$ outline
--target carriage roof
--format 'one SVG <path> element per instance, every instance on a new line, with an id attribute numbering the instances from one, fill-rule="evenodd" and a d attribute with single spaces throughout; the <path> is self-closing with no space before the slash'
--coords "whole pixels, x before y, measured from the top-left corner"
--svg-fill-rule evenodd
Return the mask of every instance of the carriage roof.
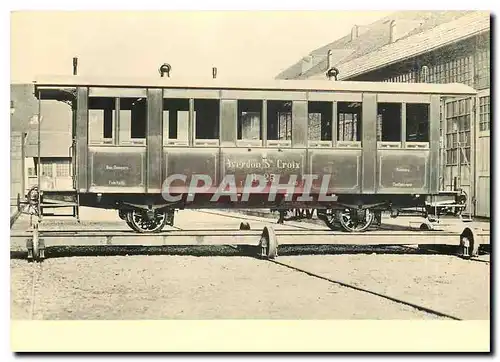
<path id="1" fill-rule="evenodd" d="M 220 78 L 179 78 L 175 77 L 137 78 L 86 77 L 81 76 L 43 76 L 34 81 L 35 88 L 39 89 L 44 87 L 57 88 L 72 88 L 80 86 L 97 87 L 144 88 L 157 88 L 235 90 L 297 91 L 308 92 L 343 92 L 421 94 L 433 94 L 445 96 L 472 96 L 477 94 L 476 90 L 469 86 L 460 83 L 444 84 L 414 83 L 372 82 L 362 81 L 305 80 L 280 80 L 270 79 L 260 80 L 249 78 L 228 80 Z"/>

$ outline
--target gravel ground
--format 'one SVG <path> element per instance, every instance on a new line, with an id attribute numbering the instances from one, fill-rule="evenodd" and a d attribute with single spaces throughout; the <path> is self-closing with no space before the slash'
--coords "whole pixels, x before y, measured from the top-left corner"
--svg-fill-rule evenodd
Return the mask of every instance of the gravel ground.
<path id="1" fill-rule="evenodd" d="M 473 320 L 480 319 L 485 320 L 489 319 L 490 311 L 489 301 L 490 297 L 490 265 L 486 263 L 464 260 L 453 256 L 439 255 L 363 255 L 336 256 L 323 256 L 279 257 L 279 261 L 326 277 L 394 297 L 448 314 L 462 319 Z"/>
<path id="2" fill-rule="evenodd" d="M 115 256 L 111 257 L 58 258 L 45 260 L 37 280 L 34 319 L 257 319 L 435 319 L 436 317 L 409 307 L 323 281 L 268 262 L 244 257 L 231 257 Z M 31 289 L 27 287 L 33 265 L 21 260 L 12 260 L 11 265 L 13 291 L 12 296 L 12 319 L 29 319 L 29 300 Z"/>
<path id="3" fill-rule="evenodd" d="M 174 247 L 169 252 L 164 249 L 114 250 L 107 249 L 111 255 L 101 256 L 93 250 L 82 252 L 61 250 L 47 256 L 59 256 L 45 260 L 38 268 L 33 319 L 219 319 L 223 318 L 308 319 L 435 319 L 435 316 L 371 295 L 333 284 L 275 264 L 247 257 L 235 256 L 235 251 L 227 247 L 207 250 Z M 332 279 L 358 286 L 443 312 L 464 319 L 489 319 L 489 264 L 463 260 L 454 256 L 438 255 L 419 255 L 415 249 L 405 248 L 378 250 L 363 246 L 349 248 L 321 247 L 323 253 L 336 255 L 296 255 L 312 254 L 311 247 L 300 249 L 281 248 L 278 260 Z M 33 265 L 23 260 L 11 259 L 11 316 L 15 319 L 29 319 Z M 83 208 L 81 225 L 70 219 L 44 219 L 43 229 L 128 229 L 124 222 L 118 219 L 116 212 Z M 197 228 L 237 228 L 242 220 L 194 211 L 181 211 L 176 218 L 176 225 L 182 228 L 191 228 L 195 219 Z M 29 218 L 23 216 L 14 224 L 14 229 L 21 230 L 29 227 Z M 262 227 L 267 220 L 256 218 L 251 224 L 252 228 Z M 286 224 L 275 227 L 288 228 Z"/>

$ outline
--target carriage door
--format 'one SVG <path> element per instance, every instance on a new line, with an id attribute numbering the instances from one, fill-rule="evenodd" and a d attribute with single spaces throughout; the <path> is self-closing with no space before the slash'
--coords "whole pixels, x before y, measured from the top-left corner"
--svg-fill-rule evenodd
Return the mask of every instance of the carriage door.
<path id="1" fill-rule="evenodd" d="M 483 217 L 490 217 L 490 131 L 490 95 L 489 90 L 479 93 L 476 109 L 476 131 L 477 133 L 475 151 L 476 151 L 477 178 L 476 183 L 476 215 Z"/>
<path id="2" fill-rule="evenodd" d="M 452 98 L 445 101 L 444 117 L 445 119 L 443 126 L 445 153 L 443 172 L 443 176 L 444 190 L 452 190 L 461 189 L 467 194 L 468 200 L 465 213 L 473 212 L 472 208 L 474 197 L 474 187 L 473 168 L 474 164 L 473 153 L 471 153 L 471 141 L 473 138 L 472 130 L 473 110 L 472 103 L 474 98 Z"/>
<path id="3" fill-rule="evenodd" d="M 437 122 L 431 122 L 431 98 L 427 95 L 419 95 L 379 94 L 377 98 L 377 132 L 377 192 L 382 193 L 407 194 L 411 193 L 420 194 L 426 194 L 437 188 L 437 178 L 431 165 L 433 162 L 430 147 L 433 137 L 437 138 Z"/>
<path id="4" fill-rule="evenodd" d="M 146 153 L 147 105 L 146 90 L 137 88 L 89 88 L 88 116 L 89 126 L 89 153 L 90 183 L 89 192 L 118 192 L 141 193 L 146 192 Z"/>

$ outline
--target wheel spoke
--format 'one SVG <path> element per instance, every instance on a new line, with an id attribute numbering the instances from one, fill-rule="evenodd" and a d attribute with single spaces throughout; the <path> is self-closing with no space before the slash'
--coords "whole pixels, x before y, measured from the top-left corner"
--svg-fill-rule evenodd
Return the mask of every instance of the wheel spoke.
<path id="1" fill-rule="evenodd" d="M 140 211 L 133 210 L 127 212 L 127 224 L 133 229 L 138 232 L 144 233 L 149 232 L 157 232 L 162 230 L 165 225 L 167 221 L 167 216 L 165 212 L 161 212 L 154 215 L 154 217 L 150 219 L 144 212 Z"/>

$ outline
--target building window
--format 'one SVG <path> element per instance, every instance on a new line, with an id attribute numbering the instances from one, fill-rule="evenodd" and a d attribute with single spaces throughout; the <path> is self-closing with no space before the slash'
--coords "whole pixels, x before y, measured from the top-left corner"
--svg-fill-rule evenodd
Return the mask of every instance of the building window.
<path id="1" fill-rule="evenodd" d="M 42 167 L 41 168 L 42 172 L 42 176 L 51 177 L 53 177 L 53 164 L 51 163 L 42 163 Z"/>
<path id="2" fill-rule="evenodd" d="M 457 165 L 459 157 L 463 165 L 471 162 L 470 157 L 470 147 L 471 143 L 470 136 L 470 122 L 471 118 L 470 113 L 470 99 L 464 99 L 447 103 L 446 122 L 446 161 L 447 165 Z M 464 158 L 464 152 L 465 153 L 466 161 Z"/>
<path id="3" fill-rule="evenodd" d="M 452 60 L 440 61 L 442 62 L 427 65 L 428 67 L 428 83 L 462 83 L 471 86 L 473 82 L 472 67 L 472 55 L 468 54 Z M 403 82 L 410 83 L 423 81 L 419 75 L 417 70 L 410 70 L 385 79 L 384 81 L 395 82 Z"/>
<path id="4" fill-rule="evenodd" d="M 383 81 L 386 82 L 390 82 L 409 83 L 414 83 L 418 81 L 417 75 L 417 71 L 414 69 L 407 71 L 388 78 Z"/>
<path id="5" fill-rule="evenodd" d="M 462 57 L 453 59 L 453 60 L 434 65 L 430 67 L 430 83 L 462 83 L 468 85 L 472 85 L 472 55 L 467 55 Z"/>
<path id="6" fill-rule="evenodd" d="M 70 166 L 69 162 L 57 162 L 56 165 L 56 176 L 59 177 L 69 177 Z"/>
<path id="7" fill-rule="evenodd" d="M 490 87 L 490 49 L 488 48 L 486 49 L 480 49 L 477 51 L 475 60 L 476 64 L 476 72 L 477 70 L 476 79 L 476 89 L 482 89 Z"/>
<path id="8" fill-rule="evenodd" d="M 479 130 L 482 131 L 486 131 L 490 130 L 490 96 L 486 96 L 484 97 L 480 97 L 479 100 Z"/>

